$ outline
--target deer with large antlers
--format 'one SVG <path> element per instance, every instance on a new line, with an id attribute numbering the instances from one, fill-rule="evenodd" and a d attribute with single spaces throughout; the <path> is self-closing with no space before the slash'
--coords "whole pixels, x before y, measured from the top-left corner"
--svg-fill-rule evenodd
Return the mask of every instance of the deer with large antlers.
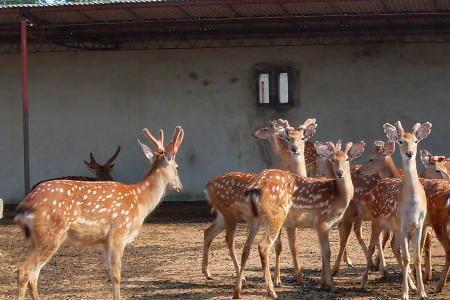
<path id="1" fill-rule="evenodd" d="M 37 288 L 39 274 L 41 269 L 55 253 L 64 241 L 77 244 L 86 245 L 98 244 L 103 246 L 106 253 L 107 262 L 113 287 L 115 300 L 120 299 L 121 260 L 125 246 L 131 242 L 137 236 L 145 218 L 160 202 L 168 186 L 175 191 L 180 191 L 182 186 L 178 173 L 178 167 L 175 158 L 184 137 L 184 130 L 178 126 L 175 130 L 172 140 L 164 148 L 163 130 L 160 131 L 160 139 L 155 138 L 148 130 L 144 129 L 145 136 L 157 146 L 156 152 L 139 141 L 145 155 L 151 162 L 150 170 L 142 182 L 128 185 L 116 182 L 88 182 L 64 180 L 58 180 L 42 183 L 20 203 L 15 221 L 23 229 L 25 236 L 30 238 L 32 246 L 31 253 L 20 267 L 18 274 L 18 300 L 24 299 L 27 285 L 34 300 L 39 298 Z"/>
<path id="2" fill-rule="evenodd" d="M 426 123 L 422 124 L 418 123 L 414 125 L 411 132 L 405 132 L 399 120 L 395 126 L 387 123 L 383 126 L 387 137 L 399 145 L 402 161 L 404 176 L 402 180 L 391 180 L 385 184 L 381 184 L 374 189 L 373 213 L 378 214 L 378 217 L 372 220 L 372 231 L 371 240 L 369 248 L 369 255 L 373 254 L 373 247 L 376 241 L 378 249 L 380 253 L 380 270 L 383 271 L 383 260 L 382 248 L 379 237 L 379 227 L 388 224 L 387 229 L 394 231 L 394 245 L 397 244 L 394 251 L 397 260 L 400 260 L 400 254 L 398 250 L 398 245 L 400 245 L 402 250 L 401 263 L 403 270 L 402 295 L 402 299 L 409 299 L 409 286 L 415 287 L 409 275 L 409 264 L 410 260 L 409 247 L 409 241 L 411 240 L 413 248 L 413 262 L 415 267 L 417 288 L 420 298 L 427 298 L 422 279 L 421 260 L 421 247 L 422 233 L 424 228 L 427 211 L 427 204 L 425 191 L 423 186 L 419 179 L 416 162 L 417 146 L 418 142 L 427 137 L 431 131 L 431 123 Z M 389 190 L 396 190 L 396 186 L 399 191 L 398 197 L 386 202 L 386 195 Z M 365 288 L 367 284 L 368 270 L 369 272 L 369 261 L 362 279 L 362 287 Z M 396 214 L 392 215 L 394 205 L 396 200 L 398 201 Z M 390 205 L 378 205 L 382 202 Z M 377 221 L 385 219 L 382 223 Z M 386 216 L 381 219 L 379 216 Z"/>
<path id="3" fill-rule="evenodd" d="M 252 229 L 247 238 L 246 245 L 251 244 L 260 226 L 264 226 L 264 233 L 258 247 L 264 272 L 267 291 L 272 298 L 277 298 L 269 269 L 269 252 L 272 246 L 279 241 L 279 235 L 283 223 L 287 230 L 292 254 L 294 258 L 294 265 L 298 275 L 300 271 L 296 257 L 295 232 L 296 227 L 313 228 L 318 232 L 320 242 L 322 258 L 322 272 L 321 285 L 325 288 L 332 288 L 332 280 L 330 262 L 329 231 L 339 221 L 353 196 L 353 187 L 350 175 L 350 166 L 349 161 L 359 156 L 364 151 L 364 143 L 348 143 L 343 151 L 337 146 L 330 142 L 324 148 L 321 144 L 317 149 L 318 153 L 331 161 L 337 179 L 313 178 L 304 177 L 280 170 L 264 170 L 249 183 L 246 193 L 246 201 L 251 204 L 255 218 Z M 243 273 L 250 249 L 244 248 L 241 264 L 241 270 L 235 287 L 234 298 L 240 298 L 242 289 Z M 276 248 L 276 268 L 275 281 L 280 282 L 279 258 L 280 250 Z"/>
<path id="4" fill-rule="evenodd" d="M 118 146 L 116 152 L 104 163 L 106 164 L 101 164 L 97 163 L 92 152 L 90 154 L 90 162 L 84 161 L 87 167 L 92 170 L 96 174 L 95 178 L 91 177 L 81 176 L 67 176 L 49 179 L 44 180 L 37 183 L 32 187 L 32 191 L 40 184 L 44 182 L 55 180 L 66 180 L 89 181 L 112 181 L 114 180 L 111 175 L 111 172 L 114 166 L 113 162 L 117 157 L 122 147 Z"/>
<path id="5" fill-rule="evenodd" d="M 219 234 L 225 230 L 225 239 L 235 268 L 236 274 L 239 274 L 240 267 L 235 254 L 234 245 L 234 237 L 237 220 L 241 218 L 250 223 L 249 231 L 253 232 L 252 220 L 254 219 L 254 213 L 250 203 L 246 201 L 244 194 L 247 184 L 257 175 L 253 173 L 235 172 L 229 172 L 210 181 L 207 185 L 205 191 L 208 201 L 217 215 L 216 219 L 213 224 L 204 231 L 203 258 L 202 263 L 202 271 L 206 278 L 213 279 L 209 270 L 209 250 L 211 243 Z M 295 131 L 286 120 L 281 120 L 271 121 L 268 126 L 263 127 L 254 132 L 254 136 L 261 139 L 269 140 L 281 164 L 289 170 L 297 170 L 301 175 L 306 176 L 306 170 L 303 153 L 306 141 L 315 134 L 317 125 L 315 119 L 308 119 Z M 244 249 L 250 248 L 251 244 L 245 244 Z"/>

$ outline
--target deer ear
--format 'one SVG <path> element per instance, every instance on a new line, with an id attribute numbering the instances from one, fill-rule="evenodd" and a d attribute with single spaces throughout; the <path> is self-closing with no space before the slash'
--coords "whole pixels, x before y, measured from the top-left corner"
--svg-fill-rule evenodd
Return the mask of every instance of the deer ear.
<path id="1" fill-rule="evenodd" d="M 360 141 L 360 142 L 353 144 L 348 153 L 350 160 L 352 160 L 361 156 L 364 151 L 365 147 L 365 143 L 364 141 Z"/>
<path id="2" fill-rule="evenodd" d="M 419 141 L 425 138 L 430 134 L 432 125 L 430 122 L 427 122 L 419 126 L 415 132 L 415 135 L 416 137 Z"/>
<path id="3" fill-rule="evenodd" d="M 312 123 L 307 126 L 304 131 L 304 138 L 306 139 L 310 139 L 316 132 L 317 125 L 316 123 Z"/>
<path id="4" fill-rule="evenodd" d="M 438 162 L 442 162 L 446 160 L 446 157 L 444 156 L 438 156 L 437 159 Z"/>
<path id="5" fill-rule="evenodd" d="M 392 155 L 395 151 L 395 142 L 391 141 L 389 141 L 385 143 L 384 148 L 383 154 L 384 156 L 388 156 Z"/>
<path id="6" fill-rule="evenodd" d="M 424 149 L 423 149 L 421 150 L 420 151 L 420 157 L 422 162 L 425 167 L 429 165 L 430 163 L 430 158 L 432 157 L 431 153 Z"/>
<path id="7" fill-rule="evenodd" d="M 315 142 L 314 145 L 314 147 L 317 153 L 323 158 L 327 159 L 331 159 L 333 155 L 333 151 L 331 149 L 327 144 L 320 142 Z"/>
<path id="8" fill-rule="evenodd" d="M 147 158 L 150 160 L 152 160 L 152 159 L 154 155 L 154 154 L 151 148 L 144 144 L 138 139 L 138 141 L 142 149 L 142 150 Z"/>
<path id="9" fill-rule="evenodd" d="M 385 133 L 387 138 L 392 141 L 398 141 L 399 137 L 399 135 L 398 131 L 396 127 L 388 123 L 386 123 L 383 125 L 384 131 Z"/>

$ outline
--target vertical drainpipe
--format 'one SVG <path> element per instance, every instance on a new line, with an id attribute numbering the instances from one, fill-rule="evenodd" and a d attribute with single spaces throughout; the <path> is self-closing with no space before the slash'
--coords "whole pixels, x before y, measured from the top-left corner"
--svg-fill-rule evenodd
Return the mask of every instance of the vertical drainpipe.
<path id="1" fill-rule="evenodd" d="M 28 126 L 29 124 L 28 120 L 29 110 L 29 92 L 28 69 L 28 61 L 27 38 L 27 18 L 23 14 L 20 19 L 21 33 L 21 55 L 22 77 L 22 98 L 23 120 L 23 130 L 24 162 L 24 172 L 25 194 L 28 194 L 30 190 L 30 183 L 29 160 L 29 130 Z"/>

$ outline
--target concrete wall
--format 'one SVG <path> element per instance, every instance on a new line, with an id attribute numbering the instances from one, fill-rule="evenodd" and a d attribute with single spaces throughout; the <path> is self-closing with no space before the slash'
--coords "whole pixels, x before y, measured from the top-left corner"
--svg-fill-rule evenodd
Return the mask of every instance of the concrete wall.
<path id="1" fill-rule="evenodd" d="M 201 194 L 205 183 L 214 176 L 229 170 L 256 170 L 271 165 L 270 150 L 264 143 L 255 141 L 250 134 L 254 128 L 271 118 L 285 117 L 297 124 L 306 117 L 316 116 L 319 123 L 317 139 L 372 140 L 383 138 L 381 124 L 386 121 L 404 120 L 410 126 L 416 121 L 430 121 L 434 124 L 432 135 L 421 145 L 437 153 L 449 153 L 448 145 L 450 134 L 448 118 L 450 111 L 450 44 L 406 45 L 335 46 L 215 49 L 151 51 L 60 53 L 36 54 L 30 56 L 31 106 L 30 110 L 31 164 L 31 183 L 45 178 L 68 175 L 90 175 L 83 163 L 91 150 L 101 162 L 120 144 L 123 149 L 118 159 L 113 175 L 118 181 L 133 182 L 143 178 L 148 164 L 136 141 L 144 126 L 154 131 L 163 127 L 169 136 L 175 125 L 179 124 L 186 128 L 186 137 L 178 159 L 181 166 L 181 176 L 185 186 L 183 197 L 190 200 Z M 18 55 L 0 55 L 0 135 L 2 139 L 0 150 L 0 196 L 8 202 L 21 200 L 23 191 L 23 166 L 22 157 L 20 63 Z M 295 107 L 277 111 L 256 106 L 251 83 L 251 69 L 257 63 L 288 64 L 300 70 L 300 97 Z"/>

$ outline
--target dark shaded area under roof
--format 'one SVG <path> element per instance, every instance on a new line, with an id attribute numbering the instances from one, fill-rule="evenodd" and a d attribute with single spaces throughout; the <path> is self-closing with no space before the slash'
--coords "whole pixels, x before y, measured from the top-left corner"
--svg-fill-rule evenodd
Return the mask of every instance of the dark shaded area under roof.
<path id="1" fill-rule="evenodd" d="M 31 52 L 51 51 L 151 49 L 262 46 L 322 44 L 342 44 L 376 42 L 450 42 L 450 1 L 438 0 L 409 1 L 405 0 L 317 0 L 289 1 L 285 0 L 237 1 L 206 0 L 200 1 L 135 1 L 101 1 L 77 4 L 57 5 L 48 4 L 34 5 L 0 6 L 0 52 L 18 52 L 20 28 L 19 20 L 22 15 L 29 19 L 29 40 Z"/>

